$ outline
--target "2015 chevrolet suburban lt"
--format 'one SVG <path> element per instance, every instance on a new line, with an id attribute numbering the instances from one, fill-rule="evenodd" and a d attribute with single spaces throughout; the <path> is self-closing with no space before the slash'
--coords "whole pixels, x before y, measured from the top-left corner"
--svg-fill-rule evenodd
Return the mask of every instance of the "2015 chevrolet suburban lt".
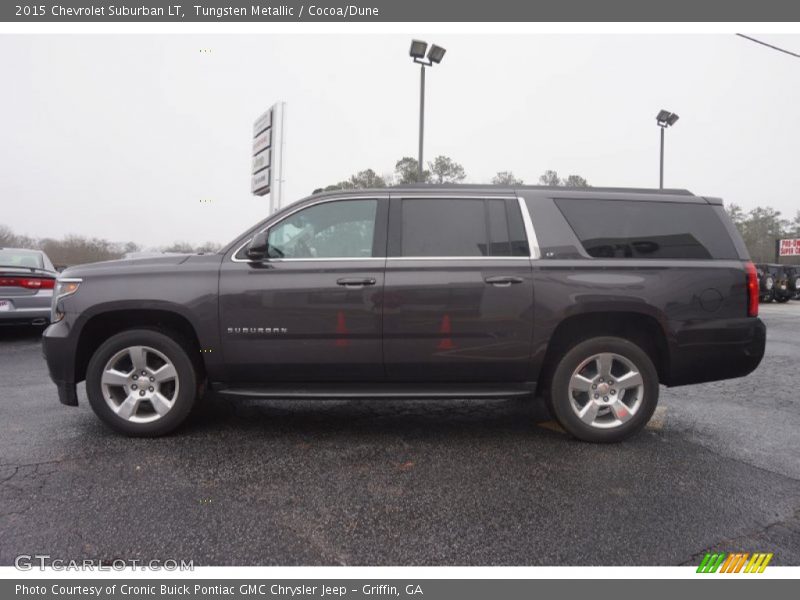
<path id="1" fill-rule="evenodd" d="M 269 398 L 543 398 L 559 423 L 578 439 L 601 442 L 618 441 L 642 429 L 656 409 L 660 385 L 673 386 L 745 376 L 757 367 L 765 351 L 765 326 L 758 317 L 758 277 L 741 238 L 718 200 L 679 190 L 590 189 L 478 186 L 414 186 L 313 195 L 271 215 L 215 254 L 161 257 L 90 264 L 68 269 L 59 277 L 53 299 L 51 325 L 43 334 L 44 353 L 62 404 L 77 405 L 76 383 L 85 380 L 87 398 L 98 417 L 118 432 L 140 436 L 164 435 L 182 423 L 206 386 L 227 396 Z"/>

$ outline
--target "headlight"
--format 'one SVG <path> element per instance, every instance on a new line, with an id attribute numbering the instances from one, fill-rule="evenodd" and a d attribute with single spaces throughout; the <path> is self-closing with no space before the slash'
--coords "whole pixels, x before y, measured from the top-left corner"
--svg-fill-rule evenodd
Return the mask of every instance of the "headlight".
<path id="1" fill-rule="evenodd" d="M 82 279 L 76 278 L 57 279 L 53 296 L 51 312 L 51 322 L 54 323 L 64 319 L 64 312 L 60 305 L 60 301 L 67 297 L 76 293 L 82 283 Z"/>

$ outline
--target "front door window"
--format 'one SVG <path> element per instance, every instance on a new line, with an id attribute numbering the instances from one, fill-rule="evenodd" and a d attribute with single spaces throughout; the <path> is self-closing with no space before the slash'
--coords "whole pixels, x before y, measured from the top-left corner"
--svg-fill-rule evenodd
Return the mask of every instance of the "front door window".
<path id="1" fill-rule="evenodd" d="M 269 230 L 268 240 L 270 257 L 280 259 L 307 259 L 368 258 L 376 256 L 374 249 L 377 200 L 346 200 L 321 203 L 299 211 L 285 219 Z"/>

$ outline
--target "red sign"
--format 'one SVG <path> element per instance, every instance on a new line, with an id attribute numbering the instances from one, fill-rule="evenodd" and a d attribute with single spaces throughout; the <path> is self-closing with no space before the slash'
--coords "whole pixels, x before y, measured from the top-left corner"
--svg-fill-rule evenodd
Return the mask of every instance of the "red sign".
<path id="1" fill-rule="evenodd" d="M 800 239 L 780 239 L 779 256 L 800 256 Z"/>

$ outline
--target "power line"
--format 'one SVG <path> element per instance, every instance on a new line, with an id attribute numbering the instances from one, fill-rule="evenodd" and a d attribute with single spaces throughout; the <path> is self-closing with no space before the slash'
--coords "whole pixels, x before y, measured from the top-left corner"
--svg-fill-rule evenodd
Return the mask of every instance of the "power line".
<path id="1" fill-rule="evenodd" d="M 755 43 L 759 44 L 772 49 L 789 55 L 800 59 L 800 54 L 787 50 L 743 34 L 738 33 L 734 35 L 736 35 L 743 38 Z"/>

